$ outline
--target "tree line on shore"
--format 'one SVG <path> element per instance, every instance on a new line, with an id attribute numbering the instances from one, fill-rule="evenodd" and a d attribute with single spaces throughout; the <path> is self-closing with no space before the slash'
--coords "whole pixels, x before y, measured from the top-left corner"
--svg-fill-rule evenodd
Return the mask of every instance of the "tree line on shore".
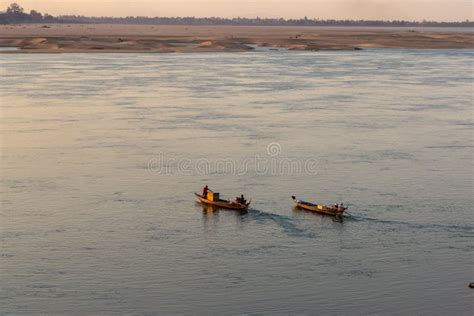
<path id="1" fill-rule="evenodd" d="M 0 24 L 42 23 L 99 24 L 125 24 L 166 25 L 234 25 L 263 26 L 369 26 L 402 27 L 474 27 L 474 23 L 468 20 L 459 22 L 413 21 L 396 20 L 392 21 L 376 20 L 344 20 L 322 19 L 310 19 L 306 17 L 299 19 L 267 18 L 230 18 L 208 17 L 203 18 L 191 17 L 143 17 L 139 16 L 117 17 L 92 17 L 73 15 L 64 15 L 55 17 L 48 14 L 43 14 L 35 10 L 31 10 L 28 14 L 22 7 L 16 3 L 12 3 L 4 12 L 0 12 Z"/>

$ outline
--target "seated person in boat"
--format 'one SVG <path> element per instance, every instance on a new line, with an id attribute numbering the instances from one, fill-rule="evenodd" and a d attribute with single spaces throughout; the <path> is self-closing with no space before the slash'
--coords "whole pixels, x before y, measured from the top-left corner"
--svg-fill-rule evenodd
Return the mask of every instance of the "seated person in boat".
<path id="1" fill-rule="evenodd" d="M 236 197 L 235 200 L 236 203 L 241 204 L 246 204 L 246 199 L 245 199 L 243 194 L 242 193 L 240 197 Z"/>
<path id="2" fill-rule="evenodd" d="M 202 197 L 207 199 L 207 196 L 209 189 L 208 185 L 207 185 L 203 188 Z"/>

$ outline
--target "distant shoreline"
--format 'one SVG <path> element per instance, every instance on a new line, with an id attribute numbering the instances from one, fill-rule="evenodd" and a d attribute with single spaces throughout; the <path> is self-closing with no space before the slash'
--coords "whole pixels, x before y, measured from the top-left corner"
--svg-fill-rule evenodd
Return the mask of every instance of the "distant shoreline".
<path id="1" fill-rule="evenodd" d="M 467 27 L 474 27 L 474 22 L 469 19 L 453 21 L 411 20 L 395 19 L 389 20 L 371 19 L 367 20 L 363 19 L 338 19 L 310 17 L 306 16 L 298 18 L 268 17 L 226 17 L 210 16 L 204 17 L 184 16 L 87 16 L 70 14 L 55 16 L 35 10 L 30 10 L 29 13 L 17 3 L 13 3 L 8 6 L 4 12 L 0 11 L 0 25 L 16 25 L 24 23 L 75 24 L 108 24 L 131 25 L 169 25 L 180 26 L 184 25 L 191 26 L 245 26 L 260 27 L 270 26 L 293 27 L 404 27 L 452 27 L 456 28 Z"/>
<path id="2" fill-rule="evenodd" d="M 18 51 L 11 51 L 7 53 L 74 53 L 81 52 L 94 53 L 121 52 L 180 53 L 197 52 L 242 52 L 254 50 L 249 44 L 268 48 L 310 51 L 333 50 L 353 50 L 369 48 L 451 49 L 462 48 L 474 49 L 474 33 L 471 28 L 467 30 L 421 27 L 384 27 L 310 26 L 243 26 L 181 25 L 143 25 L 121 24 L 28 24 L 0 25 L 0 47 L 19 47 Z"/>

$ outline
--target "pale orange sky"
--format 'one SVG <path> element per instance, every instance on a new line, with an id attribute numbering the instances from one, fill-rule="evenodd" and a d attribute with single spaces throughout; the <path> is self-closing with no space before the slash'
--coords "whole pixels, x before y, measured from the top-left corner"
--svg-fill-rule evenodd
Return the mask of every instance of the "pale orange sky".
<path id="1" fill-rule="evenodd" d="M 34 9 L 44 13 L 46 12 L 54 15 L 67 14 L 98 16 L 184 16 L 257 17 L 271 17 L 300 18 L 306 16 L 313 18 L 353 19 L 416 20 L 458 21 L 467 19 L 473 20 L 473 14 L 474 0 L 15 0 L 28 11 Z M 0 0 L 0 7 L 3 11 L 13 0 Z"/>

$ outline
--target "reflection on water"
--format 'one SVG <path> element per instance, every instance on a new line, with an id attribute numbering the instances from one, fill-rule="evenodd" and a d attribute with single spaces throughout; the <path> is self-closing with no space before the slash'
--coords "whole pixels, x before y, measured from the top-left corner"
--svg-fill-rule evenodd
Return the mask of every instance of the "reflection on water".
<path id="1" fill-rule="evenodd" d="M 0 310 L 5 313 L 83 314 L 130 313 L 231 313 L 290 313 L 363 314 L 418 313 L 471 314 L 472 246 L 474 231 L 472 204 L 472 50 L 368 50 L 353 52 L 269 52 L 157 55 L 152 54 L 0 55 L 1 149 L 2 169 L 1 184 L 0 259 L 2 286 Z M 253 202 L 247 213 L 206 208 L 194 203 L 194 193 L 206 184 L 223 192 L 251 197 Z M 345 202 L 351 214 L 341 223 L 323 215 L 293 210 L 292 194 L 326 204 Z M 244 163 L 256 157 L 272 162 L 317 160 L 316 173 L 259 170 L 259 166 Z M 243 174 L 216 167 L 208 172 L 194 172 L 185 166 L 228 161 L 247 168 Z M 150 162 L 158 161 L 165 156 L 166 172 L 150 169 Z"/>
<path id="2" fill-rule="evenodd" d="M 217 206 L 211 205 L 200 205 L 203 210 L 203 214 L 216 214 L 220 211 L 226 211 L 240 216 L 248 213 L 248 210 L 235 210 L 223 208 Z"/>

